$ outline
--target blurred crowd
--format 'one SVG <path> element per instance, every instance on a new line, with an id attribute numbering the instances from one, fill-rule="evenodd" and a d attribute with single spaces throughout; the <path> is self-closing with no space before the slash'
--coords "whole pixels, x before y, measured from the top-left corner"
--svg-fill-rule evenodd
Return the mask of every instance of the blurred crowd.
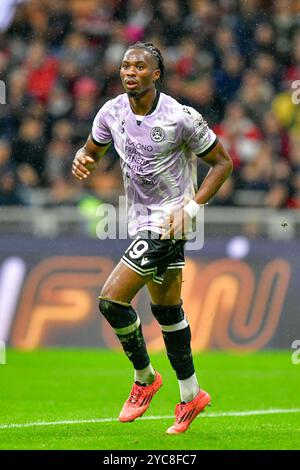
<path id="1" fill-rule="evenodd" d="M 152 41 L 161 49 L 166 62 L 167 76 L 161 90 L 200 111 L 229 151 L 234 161 L 234 172 L 211 202 L 217 205 L 239 205 L 300 208 L 300 1 L 291 0 L 50 0 L 20 0 L 11 21 L 0 30 L 0 79 L 6 84 L 6 104 L 0 104 L 0 205 L 7 205 L 43 203 L 48 206 L 62 204 L 78 204 L 85 193 L 104 198 L 122 192 L 122 181 L 117 155 L 112 147 L 101 162 L 98 169 L 84 185 L 75 181 L 71 174 L 71 163 L 77 149 L 82 146 L 90 132 L 93 118 L 102 104 L 123 91 L 119 79 L 118 68 L 126 48 L 138 40 Z M 208 169 L 199 160 L 199 184 Z"/>

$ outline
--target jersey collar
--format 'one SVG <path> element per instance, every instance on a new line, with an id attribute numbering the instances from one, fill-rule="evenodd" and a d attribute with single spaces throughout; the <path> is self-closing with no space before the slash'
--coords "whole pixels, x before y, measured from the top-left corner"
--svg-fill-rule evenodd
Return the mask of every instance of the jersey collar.
<path id="1" fill-rule="evenodd" d="M 158 91 L 156 91 L 156 96 L 152 106 L 148 113 L 145 115 L 149 115 L 152 114 L 155 110 L 158 104 L 158 103 L 160 96 L 160 92 Z"/>
<path id="2" fill-rule="evenodd" d="M 156 91 L 156 95 L 154 100 L 152 106 L 148 112 L 144 117 L 145 117 L 155 112 L 158 107 L 159 102 L 161 94 L 159 91 Z M 131 108 L 128 95 L 126 94 L 128 101 L 129 106 L 132 113 L 136 116 L 133 112 Z"/>

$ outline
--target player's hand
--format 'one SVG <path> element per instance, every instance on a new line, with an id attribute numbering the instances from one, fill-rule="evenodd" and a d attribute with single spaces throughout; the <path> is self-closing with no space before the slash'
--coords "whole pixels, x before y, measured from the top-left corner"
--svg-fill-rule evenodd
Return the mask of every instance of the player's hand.
<path id="1" fill-rule="evenodd" d="M 76 155 L 73 161 L 72 166 L 72 173 L 77 179 L 82 180 L 87 178 L 90 174 L 96 167 L 97 166 L 97 162 L 91 157 L 86 155 Z"/>
<path id="2" fill-rule="evenodd" d="M 168 239 L 185 239 L 185 235 L 188 230 L 192 224 L 192 219 L 187 212 L 183 210 L 179 210 L 169 215 L 161 226 L 163 233 L 161 240 Z"/>

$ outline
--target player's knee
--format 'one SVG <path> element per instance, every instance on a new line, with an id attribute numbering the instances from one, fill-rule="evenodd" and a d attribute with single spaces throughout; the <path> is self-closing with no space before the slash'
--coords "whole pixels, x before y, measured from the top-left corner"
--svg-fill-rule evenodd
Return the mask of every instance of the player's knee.
<path id="1" fill-rule="evenodd" d="M 103 316 L 109 321 L 119 314 L 121 304 L 108 297 L 100 296 L 99 301 L 99 309 Z"/>
<path id="2" fill-rule="evenodd" d="M 126 304 L 126 303 L 107 298 L 103 298 L 100 296 L 99 304 L 99 308 L 100 312 L 106 319 L 113 328 L 121 328 L 126 327 L 137 320 L 137 314 L 133 309 L 130 304 Z"/>

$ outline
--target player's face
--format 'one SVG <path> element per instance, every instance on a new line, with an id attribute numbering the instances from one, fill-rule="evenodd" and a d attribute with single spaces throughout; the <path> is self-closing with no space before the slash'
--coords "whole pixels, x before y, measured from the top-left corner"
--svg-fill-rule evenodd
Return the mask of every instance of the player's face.
<path id="1" fill-rule="evenodd" d="M 155 87 L 155 81 L 157 81 L 160 75 L 160 71 L 157 67 L 157 62 L 150 52 L 142 49 L 129 49 L 125 54 L 120 69 L 120 74 L 123 87 L 128 95 L 133 96 L 139 96 L 144 95 L 147 90 Z"/>

